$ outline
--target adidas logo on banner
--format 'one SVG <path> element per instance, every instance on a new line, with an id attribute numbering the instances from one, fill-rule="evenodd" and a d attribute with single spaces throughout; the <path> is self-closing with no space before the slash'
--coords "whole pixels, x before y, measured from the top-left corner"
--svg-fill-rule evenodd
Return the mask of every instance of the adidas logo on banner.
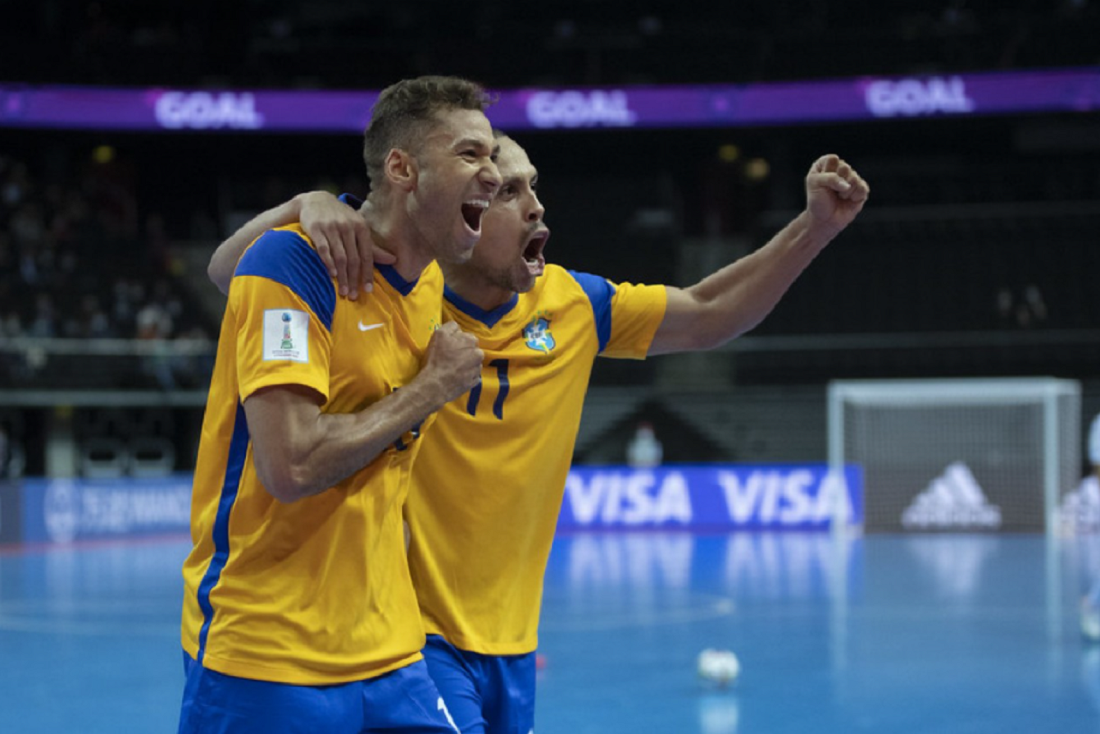
<path id="1" fill-rule="evenodd" d="M 1059 512 L 1059 517 L 1063 531 L 1069 533 L 1093 531 L 1100 529 L 1100 483 L 1096 475 L 1089 475 L 1083 479 L 1076 490 L 1066 493 L 1062 501 Z"/>
<path id="2" fill-rule="evenodd" d="M 975 527 L 982 528 L 998 528 L 1001 524 L 1001 512 L 999 507 L 990 504 L 969 468 L 962 462 L 954 462 L 947 467 L 942 475 L 932 480 L 928 487 L 915 498 L 902 514 L 902 526 L 911 529 L 954 529 Z"/>

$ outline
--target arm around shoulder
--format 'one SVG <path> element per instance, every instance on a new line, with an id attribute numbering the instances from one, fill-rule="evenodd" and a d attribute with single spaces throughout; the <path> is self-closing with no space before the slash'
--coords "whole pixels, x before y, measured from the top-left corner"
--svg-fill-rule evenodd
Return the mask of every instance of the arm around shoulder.
<path id="1" fill-rule="evenodd" d="M 323 191 L 300 193 L 292 199 L 260 214 L 247 222 L 217 248 L 208 266 L 207 275 L 223 293 L 227 293 L 238 262 L 249 244 L 269 229 L 299 223 L 310 238 L 327 269 L 330 277 L 337 278 L 340 294 L 356 299 L 360 288 L 370 291 L 374 261 L 390 264 L 395 260 L 389 253 L 373 246 L 369 229 L 362 214 L 330 193 Z"/>

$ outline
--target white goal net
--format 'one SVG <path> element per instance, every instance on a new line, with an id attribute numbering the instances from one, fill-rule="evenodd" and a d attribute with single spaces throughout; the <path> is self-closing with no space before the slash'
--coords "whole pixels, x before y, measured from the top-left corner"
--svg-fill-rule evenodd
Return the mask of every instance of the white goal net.
<path id="1" fill-rule="evenodd" d="M 1077 381 L 1047 378 L 836 381 L 828 386 L 828 462 L 835 469 L 850 463 L 862 467 L 864 498 L 864 524 L 867 531 L 1055 531 L 1061 498 L 1076 488 L 1081 472 L 1080 419 L 1080 385 Z"/>

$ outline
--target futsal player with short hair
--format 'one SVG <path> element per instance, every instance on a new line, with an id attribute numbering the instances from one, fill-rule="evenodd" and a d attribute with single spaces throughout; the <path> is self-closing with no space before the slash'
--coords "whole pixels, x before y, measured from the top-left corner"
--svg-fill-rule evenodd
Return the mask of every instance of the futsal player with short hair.
<path id="1" fill-rule="evenodd" d="M 359 213 L 393 263 L 374 268 L 372 297 L 358 301 L 341 299 L 308 234 L 294 222 L 262 233 L 240 259 L 225 311 L 199 448 L 192 502 L 192 550 L 185 562 L 182 637 L 187 675 L 179 731 L 196 733 L 347 732 L 451 733 L 456 729 L 422 659 L 424 631 L 407 565 L 402 514 L 412 465 L 436 411 L 478 382 L 482 355 L 473 337 L 442 321 L 442 275 L 433 261 L 458 262 L 468 258 L 481 233 L 481 218 L 501 180 L 493 159 L 497 146 L 484 111 L 487 96 L 479 85 L 457 78 L 425 77 L 397 83 L 381 93 L 365 135 L 365 157 L 372 184 L 369 202 Z"/>
<path id="2" fill-rule="evenodd" d="M 431 674 L 463 734 L 527 734 L 533 730 L 537 633 L 544 576 L 592 366 L 597 355 L 625 358 L 712 348 L 758 325 L 813 258 L 855 218 L 868 198 L 869 187 L 848 163 L 833 155 L 817 159 L 806 176 L 807 208 L 760 250 L 721 269 L 690 288 L 619 284 L 545 263 L 543 252 L 549 232 L 537 193 L 538 173 L 516 141 L 500 136 L 499 166 L 503 182 L 483 220 L 483 236 L 467 263 L 444 263 L 446 317 L 476 336 L 485 356 L 481 384 L 443 408 L 415 466 L 406 514 L 411 531 L 409 563 L 428 637 L 424 652 Z M 362 234 L 330 196 L 316 192 L 282 206 L 322 225 L 333 248 L 353 258 L 362 253 Z M 218 258 L 225 263 L 254 234 L 246 227 L 222 244 Z M 224 290 L 233 272 L 221 266 L 211 277 Z"/>

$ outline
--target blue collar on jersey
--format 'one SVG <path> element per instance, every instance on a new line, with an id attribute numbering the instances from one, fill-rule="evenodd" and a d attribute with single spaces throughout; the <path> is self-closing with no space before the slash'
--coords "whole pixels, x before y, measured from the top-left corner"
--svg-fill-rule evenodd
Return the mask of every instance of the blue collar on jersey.
<path id="1" fill-rule="evenodd" d="M 491 328 L 495 325 L 518 304 L 518 294 L 514 294 L 509 300 L 491 310 L 487 311 L 464 299 L 447 285 L 444 286 L 444 298 L 462 312 Z"/>
<path id="2" fill-rule="evenodd" d="M 393 266 L 385 264 L 376 264 L 374 269 L 378 272 L 388 281 L 391 286 L 403 296 L 407 296 L 417 284 L 419 277 L 411 281 L 406 281 Z"/>

